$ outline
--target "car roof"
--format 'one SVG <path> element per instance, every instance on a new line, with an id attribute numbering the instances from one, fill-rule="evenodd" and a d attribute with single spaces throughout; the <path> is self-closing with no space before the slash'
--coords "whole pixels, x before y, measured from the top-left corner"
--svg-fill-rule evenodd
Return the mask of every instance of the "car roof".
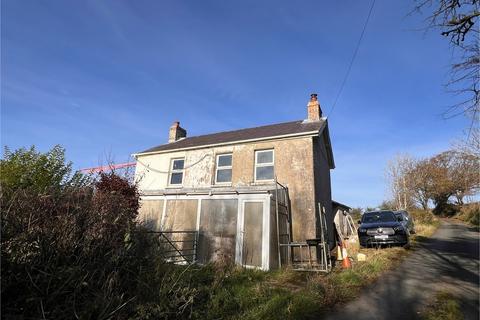
<path id="1" fill-rule="evenodd" d="M 386 213 L 395 213 L 394 211 L 390 210 L 376 210 L 374 211 L 370 211 L 363 213 L 366 214 L 371 214 Z"/>

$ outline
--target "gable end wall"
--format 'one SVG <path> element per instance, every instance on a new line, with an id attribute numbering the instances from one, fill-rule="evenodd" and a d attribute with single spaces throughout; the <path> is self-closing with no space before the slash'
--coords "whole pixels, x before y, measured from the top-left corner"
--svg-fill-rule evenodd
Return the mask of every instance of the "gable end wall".
<path id="1" fill-rule="evenodd" d="M 320 204 L 325 207 L 326 214 L 326 218 L 329 240 L 331 247 L 335 244 L 335 239 L 333 225 L 333 215 L 332 204 L 330 168 L 326 148 L 324 141 L 323 134 L 321 136 L 312 138 L 313 144 L 313 158 L 315 194 L 315 204 L 321 203 Z M 320 235 L 319 209 L 317 204 L 315 218 L 316 216 L 316 231 L 318 238 Z"/>

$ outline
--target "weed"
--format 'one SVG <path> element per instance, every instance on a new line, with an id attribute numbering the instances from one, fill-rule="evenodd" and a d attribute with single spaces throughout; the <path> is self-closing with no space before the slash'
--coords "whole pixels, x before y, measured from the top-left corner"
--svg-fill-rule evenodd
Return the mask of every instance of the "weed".
<path id="1" fill-rule="evenodd" d="M 435 295 L 434 301 L 426 307 L 426 308 L 421 314 L 421 319 L 428 320 L 463 320 L 464 318 L 460 308 L 459 300 L 451 294 L 447 292 L 440 292 Z"/>

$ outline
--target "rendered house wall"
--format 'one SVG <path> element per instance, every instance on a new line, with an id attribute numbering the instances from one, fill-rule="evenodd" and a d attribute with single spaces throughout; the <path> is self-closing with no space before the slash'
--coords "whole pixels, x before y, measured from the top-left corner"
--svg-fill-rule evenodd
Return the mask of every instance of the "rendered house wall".
<path id="1" fill-rule="evenodd" d="M 257 185 L 254 180 L 255 156 L 255 150 L 274 149 L 274 157 L 275 173 L 279 182 L 287 186 L 289 191 L 292 219 L 292 240 L 300 241 L 317 236 L 315 215 L 316 209 L 313 154 L 314 150 L 311 137 L 298 137 L 296 138 L 269 141 L 193 150 L 149 155 L 139 155 L 136 170 L 136 179 L 139 184 L 140 193 L 147 194 L 163 190 L 175 190 L 176 188 L 168 185 L 168 173 L 172 158 L 185 158 L 185 167 L 182 187 L 178 188 L 180 192 L 182 188 L 212 188 L 214 191 L 215 164 L 216 154 L 232 153 L 232 187 L 236 187 Z M 144 167 L 149 165 L 150 169 Z"/>

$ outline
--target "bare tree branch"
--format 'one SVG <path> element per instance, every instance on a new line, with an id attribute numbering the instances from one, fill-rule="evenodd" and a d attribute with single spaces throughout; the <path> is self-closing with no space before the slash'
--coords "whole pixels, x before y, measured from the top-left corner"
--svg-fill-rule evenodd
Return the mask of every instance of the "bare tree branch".
<path id="1" fill-rule="evenodd" d="M 479 114 L 480 104 L 480 64 L 479 31 L 478 22 L 480 15 L 480 0 L 415 0 L 415 6 L 412 12 L 417 12 L 421 13 L 428 11 L 426 19 L 427 29 L 439 29 L 441 35 L 450 39 L 451 46 L 454 51 L 454 61 L 451 67 L 451 76 L 449 81 L 445 84 L 447 91 L 459 97 L 460 101 L 444 111 L 443 115 L 446 119 L 455 117 L 462 114 L 472 118 L 474 122 L 479 120 L 475 116 Z"/>

